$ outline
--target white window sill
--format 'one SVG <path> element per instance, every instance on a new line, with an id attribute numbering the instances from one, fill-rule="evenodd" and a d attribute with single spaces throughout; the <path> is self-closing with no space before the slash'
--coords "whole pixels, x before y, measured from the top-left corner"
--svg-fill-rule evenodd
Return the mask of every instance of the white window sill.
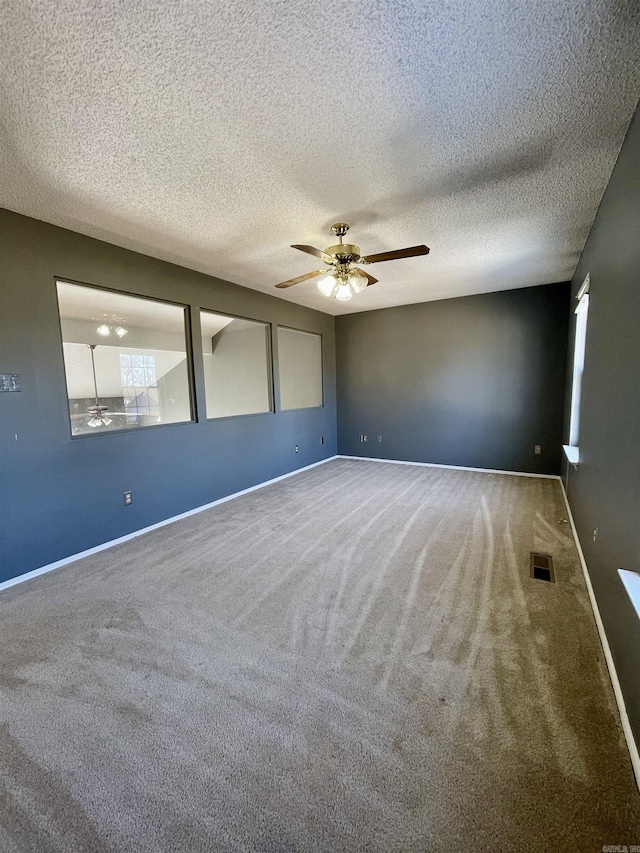
<path id="1" fill-rule="evenodd" d="M 639 617 L 640 617 L 640 574 L 619 568 L 618 572 L 628 594 Z"/>
<path id="2" fill-rule="evenodd" d="M 563 445 L 563 449 L 568 461 L 576 467 L 578 466 L 579 460 L 579 447 L 577 446 Z"/>

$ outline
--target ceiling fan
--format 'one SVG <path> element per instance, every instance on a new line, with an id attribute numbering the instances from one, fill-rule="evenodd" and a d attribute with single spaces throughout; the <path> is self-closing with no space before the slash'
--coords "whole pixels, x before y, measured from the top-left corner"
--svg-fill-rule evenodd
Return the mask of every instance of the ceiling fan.
<path id="1" fill-rule="evenodd" d="M 307 245 L 292 245 L 292 247 L 321 259 L 332 269 L 317 270 L 277 284 L 275 288 L 286 288 L 311 278 L 323 275 L 317 286 L 324 295 L 343 301 L 351 299 L 354 294 L 362 292 L 367 286 L 374 284 L 379 280 L 357 266 L 429 254 L 429 249 L 425 244 L 408 248 L 365 256 L 361 256 L 359 246 L 343 243 L 343 239 L 349 228 L 348 223 L 337 223 L 331 226 L 331 230 L 338 239 L 338 244 L 329 247 L 323 251 Z"/>
<path id="2" fill-rule="evenodd" d="M 122 415 L 131 418 L 140 416 L 140 413 L 134 412 L 109 412 L 107 406 L 99 404 L 95 362 L 95 356 L 96 344 L 87 344 L 91 354 L 91 362 L 94 386 L 95 404 L 88 406 L 86 414 L 90 416 L 86 423 L 90 428 L 107 427 L 113 422 L 109 415 L 114 416 Z M 124 336 L 119 334 L 120 337 Z M 101 333 L 98 328 L 98 332 Z"/>

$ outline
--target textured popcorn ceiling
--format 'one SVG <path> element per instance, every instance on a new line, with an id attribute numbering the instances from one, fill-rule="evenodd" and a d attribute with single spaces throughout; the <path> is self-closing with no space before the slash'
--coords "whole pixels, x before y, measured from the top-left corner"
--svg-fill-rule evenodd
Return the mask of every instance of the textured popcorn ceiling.
<path id="1" fill-rule="evenodd" d="M 640 5 L 634 0 L 413 0 L 338 3 L 228 0 L 100 0 L 6 0 L 1 4 L 0 99 L 0 206 L 335 314 L 569 279 L 572 274 L 640 92 Z M 288 246 L 297 242 L 324 247 L 333 242 L 328 226 L 343 218 L 351 224 L 350 238 L 368 253 L 427 242 L 430 256 L 369 267 L 381 281 L 345 305 L 323 297 L 312 280 L 285 291 L 273 290 L 275 283 L 322 266 Z"/>

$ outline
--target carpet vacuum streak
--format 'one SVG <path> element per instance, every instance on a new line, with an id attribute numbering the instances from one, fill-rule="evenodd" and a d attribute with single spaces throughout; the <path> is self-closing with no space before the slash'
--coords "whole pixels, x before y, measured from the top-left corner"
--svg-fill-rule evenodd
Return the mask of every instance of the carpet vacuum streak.
<path id="1" fill-rule="evenodd" d="M 640 802 L 574 542 L 568 525 L 559 482 L 553 480 L 344 460 L 335 460 L 0 593 L 0 850 L 6 853 L 65 851 L 140 853 L 155 851 L 255 851 L 259 853 L 477 851 L 601 851 L 604 845 L 640 844 Z M 531 550 L 554 555 L 556 585 L 529 578 Z"/>

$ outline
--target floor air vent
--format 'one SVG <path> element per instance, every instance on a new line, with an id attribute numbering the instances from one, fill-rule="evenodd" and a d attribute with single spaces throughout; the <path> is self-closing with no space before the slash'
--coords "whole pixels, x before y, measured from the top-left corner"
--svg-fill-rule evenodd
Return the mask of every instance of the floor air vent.
<path id="1" fill-rule="evenodd" d="M 553 558 L 549 555 L 545 555 L 531 552 L 530 557 L 530 574 L 532 578 L 548 582 L 555 583 L 555 576 L 553 566 Z"/>

